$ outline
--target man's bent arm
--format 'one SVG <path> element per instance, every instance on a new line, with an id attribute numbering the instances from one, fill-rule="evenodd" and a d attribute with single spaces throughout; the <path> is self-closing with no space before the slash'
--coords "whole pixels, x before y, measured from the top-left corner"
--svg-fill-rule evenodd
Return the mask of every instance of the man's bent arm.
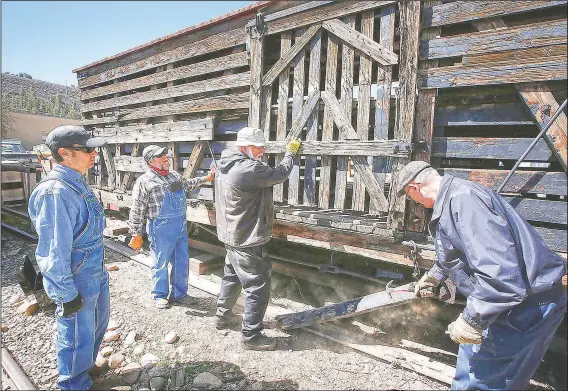
<path id="1" fill-rule="evenodd" d="M 141 181 L 136 181 L 133 188 L 132 197 L 133 200 L 129 215 L 130 233 L 134 236 L 142 236 L 144 230 L 145 218 L 148 201 L 148 193 L 144 187 Z"/>

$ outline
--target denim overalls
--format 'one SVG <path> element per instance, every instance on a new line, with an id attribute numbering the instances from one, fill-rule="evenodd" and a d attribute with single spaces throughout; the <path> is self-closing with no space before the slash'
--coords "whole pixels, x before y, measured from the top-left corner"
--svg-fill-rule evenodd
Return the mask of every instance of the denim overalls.
<path id="1" fill-rule="evenodd" d="M 187 296 L 188 286 L 189 260 L 187 225 L 186 218 L 186 196 L 183 187 L 179 184 L 179 189 L 172 191 L 170 185 L 165 185 L 164 200 L 157 217 L 153 219 L 148 219 L 147 226 L 147 232 L 150 244 L 152 263 L 152 278 L 153 286 L 152 295 L 154 299 L 167 299 L 169 293 L 169 300 L 176 300 Z M 168 276 L 168 264 L 170 260 L 172 265 L 170 274 L 171 294 L 169 289 Z"/>
<path id="2" fill-rule="evenodd" d="M 93 384 L 88 372 L 93 366 L 109 321 L 110 304 L 108 274 L 104 266 L 104 249 L 103 245 L 104 213 L 103 208 L 88 185 L 65 175 L 66 169 L 53 170 L 38 186 L 34 192 L 45 194 L 50 192 L 42 183 L 56 181 L 63 183 L 78 199 L 65 199 L 66 204 L 87 205 L 86 222 L 82 213 L 77 216 L 84 227 L 73 233 L 71 250 L 71 270 L 74 285 L 81 296 L 83 304 L 79 311 L 69 316 L 62 316 L 62 305 L 61 294 L 60 282 L 68 277 L 55 275 L 57 268 L 64 269 L 66 265 L 58 265 L 58 254 L 54 249 L 59 245 L 58 240 L 67 240 L 58 235 L 64 235 L 63 231 L 54 236 L 47 257 L 45 248 L 37 248 L 36 255 L 40 268 L 44 274 L 44 286 L 47 293 L 56 303 L 57 340 L 56 347 L 59 376 L 58 385 L 63 390 L 85 390 L 90 388 Z M 56 227 L 46 227 L 44 222 L 40 220 L 35 226 L 41 236 L 43 228 L 57 231 Z M 56 202 L 54 221 L 47 223 L 64 224 L 57 219 L 58 208 L 64 209 L 65 205 Z M 34 218 L 38 216 L 39 210 L 35 210 L 35 197 L 30 203 L 30 216 Z"/>

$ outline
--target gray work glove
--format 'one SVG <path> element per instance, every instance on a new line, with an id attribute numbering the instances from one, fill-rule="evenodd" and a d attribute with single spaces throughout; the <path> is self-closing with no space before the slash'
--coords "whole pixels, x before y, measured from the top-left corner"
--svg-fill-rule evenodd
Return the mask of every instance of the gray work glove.
<path id="1" fill-rule="evenodd" d="M 451 339 L 455 342 L 459 344 L 481 344 L 482 340 L 482 331 L 478 330 L 466 322 L 460 314 L 456 320 L 448 325 L 448 331 Z"/>
<path id="2" fill-rule="evenodd" d="M 433 277 L 429 273 L 425 273 L 421 279 L 416 284 L 414 292 L 416 296 L 421 297 L 433 297 L 433 289 L 439 285 L 441 281 L 440 281 Z"/>

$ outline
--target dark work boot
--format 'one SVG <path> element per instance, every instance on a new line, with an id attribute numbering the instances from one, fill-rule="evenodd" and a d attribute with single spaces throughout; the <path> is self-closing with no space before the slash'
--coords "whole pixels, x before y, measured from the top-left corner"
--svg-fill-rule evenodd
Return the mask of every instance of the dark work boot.
<path id="1" fill-rule="evenodd" d="M 249 350 L 268 351 L 275 350 L 277 343 L 276 339 L 261 334 L 249 340 L 243 340 L 243 345 L 244 349 Z"/>
<path id="2" fill-rule="evenodd" d="M 241 315 L 236 315 L 232 313 L 229 313 L 228 316 L 219 317 L 221 316 L 215 316 L 215 325 L 216 329 L 220 330 L 227 329 L 232 329 L 236 327 L 241 325 L 242 319 Z"/>

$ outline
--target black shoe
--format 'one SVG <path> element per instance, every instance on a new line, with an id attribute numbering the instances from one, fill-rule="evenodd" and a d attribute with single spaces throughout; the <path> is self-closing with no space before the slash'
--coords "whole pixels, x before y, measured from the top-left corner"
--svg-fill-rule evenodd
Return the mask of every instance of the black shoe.
<path id="1" fill-rule="evenodd" d="M 231 329 L 240 325 L 242 321 L 242 317 L 234 314 L 230 314 L 230 316 L 225 316 L 221 317 L 219 316 L 215 316 L 215 325 L 216 329 L 220 330 L 227 329 Z"/>
<path id="2" fill-rule="evenodd" d="M 249 340 L 243 340 L 243 345 L 244 349 L 248 350 L 252 350 L 267 351 L 275 350 L 277 343 L 276 339 L 262 335 L 253 338 Z"/>

